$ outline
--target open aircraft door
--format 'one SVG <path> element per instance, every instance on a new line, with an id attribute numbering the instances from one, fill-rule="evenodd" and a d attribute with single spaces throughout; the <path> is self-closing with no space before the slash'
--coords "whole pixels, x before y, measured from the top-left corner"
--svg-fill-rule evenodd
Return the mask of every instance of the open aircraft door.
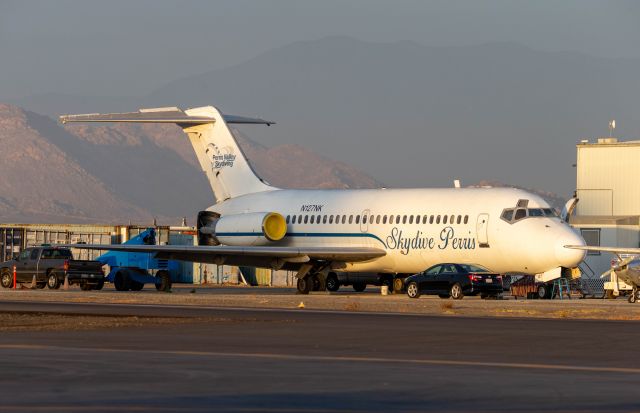
<path id="1" fill-rule="evenodd" d="M 480 248 L 488 248 L 489 246 L 488 234 L 489 214 L 485 213 L 478 214 L 476 229 L 477 227 L 477 237 Z"/>

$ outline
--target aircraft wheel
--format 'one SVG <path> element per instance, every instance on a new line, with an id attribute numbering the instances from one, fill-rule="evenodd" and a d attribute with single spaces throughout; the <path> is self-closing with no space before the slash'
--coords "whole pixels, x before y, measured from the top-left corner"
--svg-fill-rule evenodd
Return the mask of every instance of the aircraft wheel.
<path id="1" fill-rule="evenodd" d="M 537 298 L 542 299 L 550 299 L 551 297 L 551 290 L 549 285 L 547 284 L 540 284 L 537 289 Z"/>
<path id="2" fill-rule="evenodd" d="M 327 278 L 326 282 L 327 290 L 334 292 L 339 290 L 340 285 L 339 280 L 335 274 L 330 274 Z"/>
<path id="3" fill-rule="evenodd" d="M 404 282 L 402 278 L 395 278 L 393 281 L 393 292 L 400 292 L 402 291 L 404 286 Z"/>
<path id="4" fill-rule="evenodd" d="M 297 282 L 297 289 L 299 294 L 309 294 L 309 293 L 313 288 L 313 281 L 312 276 L 308 275 L 303 278 L 299 278 Z"/>
<path id="5" fill-rule="evenodd" d="M 354 283 L 353 285 L 353 289 L 357 292 L 363 292 L 366 288 L 366 284 L 364 283 Z"/>

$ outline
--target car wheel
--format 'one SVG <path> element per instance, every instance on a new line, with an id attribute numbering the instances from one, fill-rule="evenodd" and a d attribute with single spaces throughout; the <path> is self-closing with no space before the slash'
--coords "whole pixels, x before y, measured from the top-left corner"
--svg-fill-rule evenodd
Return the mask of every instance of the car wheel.
<path id="1" fill-rule="evenodd" d="M 363 292 L 366 288 L 366 284 L 364 283 L 354 283 L 353 285 L 353 289 L 357 292 Z"/>
<path id="2" fill-rule="evenodd" d="M 332 274 L 330 274 L 327 278 L 326 284 L 327 290 L 334 292 L 339 290 L 340 284 L 338 279 L 336 275 Z"/>
<path id="3" fill-rule="evenodd" d="M 464 296 L 461 285 L 459 283 L 455 283 L 451 288 L 450 290 L 450 294 L 451 298 L 458 300 L 462 299 Z"/>
<path id="4" fill-rule="evenodd" d="M 407 294 L 409 298 L 418 298 L 420 297 L 420 293 L 417 282 L 410 282 L 407 287 Z"/>
<path id="5" fill-rule="evenodd" d="M 13 284 L 13 278 L 12 274 L 8 271 L 4 270 L 0 276 L 0 282 L 3 288 L 11 288 Z"/>
<path id="6" fill-rule="evenodd" d="M 104 279 L 100 279 L 94 286 L 94 289 L 97 290 L 102 290 L 104 286 Z"/>
<path id="7" fill-rule="evenodd" d="M 297 282 L 297 289 L 299 294 L 303 294 L 307 295 L 312 290 L 313 286 L 313 281 L 311 276 L 308 275 L 303 278 L 299 278 Z"/>
<path id="8" fill-rule="evenodd" d="M 47 280 L 47 287 L 50 289 L 56 289 L 60 288 L 60 281 L 58 275 L 55 271 L 51 271 L 48 275 Z"/>

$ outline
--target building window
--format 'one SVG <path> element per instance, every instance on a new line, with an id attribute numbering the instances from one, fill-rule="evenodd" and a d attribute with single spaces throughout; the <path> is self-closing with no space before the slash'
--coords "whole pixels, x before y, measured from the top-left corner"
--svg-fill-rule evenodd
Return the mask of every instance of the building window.
<path id="1" fill-rule="evenodd" d="M 600 231 L 602 231 L 599 228 L 595 229 L 581 229 L 581 234 L 585 241 L 587 246 L 600 246 Z M 588 251 L 586 255 L 601 255 L 601 251 Z"/>

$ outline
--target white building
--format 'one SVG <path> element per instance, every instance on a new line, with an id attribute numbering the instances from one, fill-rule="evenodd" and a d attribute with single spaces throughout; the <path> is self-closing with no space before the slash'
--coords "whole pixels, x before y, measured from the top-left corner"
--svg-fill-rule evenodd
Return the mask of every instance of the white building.
<path id="1" fill-rule="evenodd" d="M 588 245 L 619 247 L 640 247 L 640 141 L 619 141 L 614 138 L 600 138 L 595 142 L 583 141 L 577 144 L 577 170 L 576 195 L 579 199 L 576 209 L 575 216 L 571 217 L 570 223 L 580 230 Z M 589 252 L 585 261 L 594 273 L 585 275 L 596 277 L 610 268 L 612 255 L 608 253 Z"/>

